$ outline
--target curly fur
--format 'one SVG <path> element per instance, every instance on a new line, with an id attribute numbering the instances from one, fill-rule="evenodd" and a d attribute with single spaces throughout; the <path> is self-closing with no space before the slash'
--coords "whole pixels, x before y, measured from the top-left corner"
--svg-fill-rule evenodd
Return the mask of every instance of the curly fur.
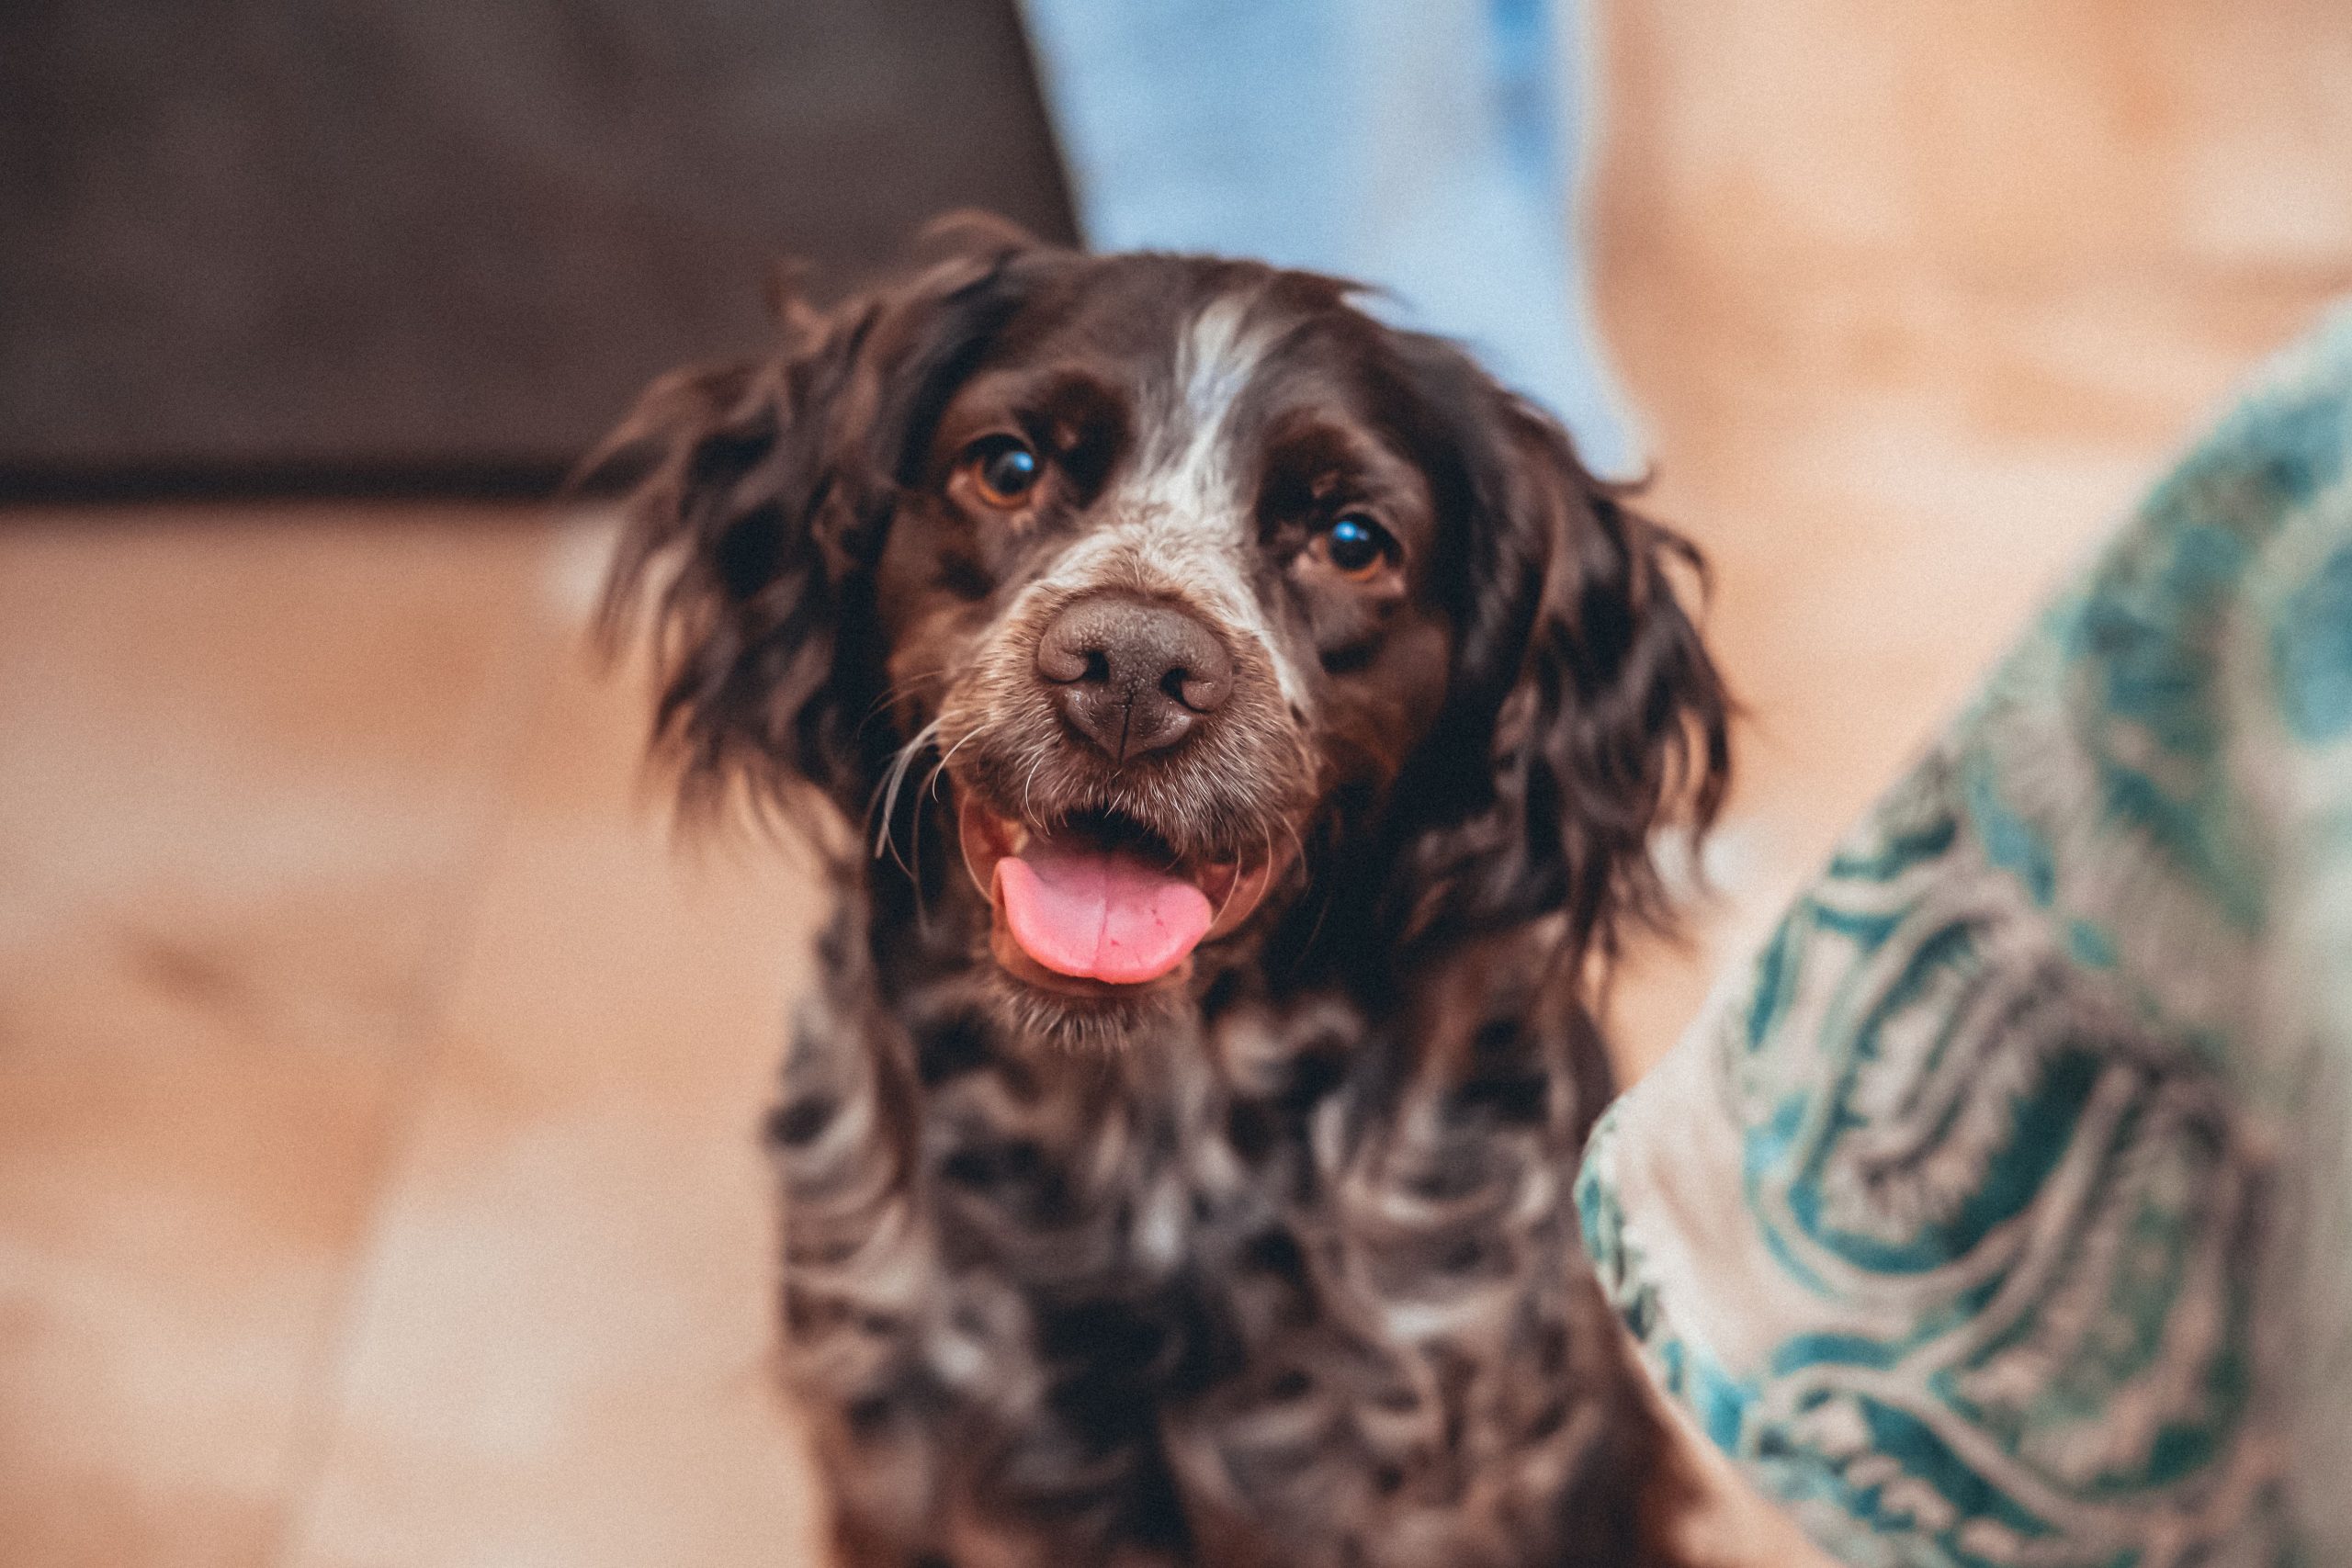
<path id="1" fill-rule="evenodd" d="M 654 734 L 697 800 L 740 781 L 794 813 L 874 814 L 875 859 L 839 859 L 820 987 L 800 1008 L 769 1134 L 784 1195 L 786 1364 L 820 1433 L 843 1560 L 854 1568 L 980 1568 L 1016 1563 L 1416 1568 L 1657 1562 L 1645 1521 L 1661 1447 L 1578 1249 L 1566 1190 L 1586 1130 L 1611 1089 L 1589 990 L 1625 924 L 1664 917 L 1650 836 L 1679 817 L 1704 825 L 1724 787 L 1725 697 L 1671 579 L 1691 549 L 1585 473 L 1561 431 L 1443 343 L 1375 324 L 1330 280 L 1193 257 L 1083 257 L 987 230 L 929 267 L 820 314 L 795 306 L 775 356 L 659 382 L 607 452 L 650 452 L 606 604 L 616 635 L 650 596 L 663 674 Z M 1250 923 L 1202 949 L 1183 986 L 1083 1004 L 1029 987 L 989 957 L 989 904 L 959 873 L 952 802 L 967 794 L 1037 824 L 1115 804 L 1186 853 L 1279 852 L 1287 873 Z M 1055 722 L 1028 651 L 1061 604 L 1107 584 L 1192 604 L 1236 651 L 1235 694 L 1212 728 L 1148 767 L 1089 753 Z M 1287 462 L 1302 476 L 1362 469 L 1420 529 L 1409 592 L 1374 608 L 1297 588 L 1278 515 Z M 949 504 L 942 454 L 999 381 L 1069 426 L 1059 508 L 989 536 Z"/>

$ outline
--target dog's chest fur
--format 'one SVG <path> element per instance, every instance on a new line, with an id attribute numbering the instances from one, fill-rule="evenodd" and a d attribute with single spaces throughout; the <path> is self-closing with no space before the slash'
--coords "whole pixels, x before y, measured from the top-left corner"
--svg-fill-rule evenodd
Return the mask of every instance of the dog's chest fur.
<path id="1" fill-rule="evenodd" d="M 950 938 L 876 971 L 860 908 L 849 908 L 826 947 L 827 983 L 798 1021 L 772 1136 L 785 1189 L 787 1367 L 819 1428 L 853 1563 L 1177 1562 L 1384 1568 L 1634 1560 L 1634 1497 L 1646 1458 L 1644 1424 L 1574 1238 L 1566 1190 L 1604 1077 L 1580 1010 L 1537 1028 L 1545 989 L 1506 952 L 1440 978 L 1426 1009 L 1406 1006 L 1384 1027 L 1333 988 L 1273 998 L 1244 964 L 1115 1051 L 1091 1055 L 1026 1043 Z M 1415 1015 L 1456 1021 L 1460 1039 L 1413 1038 Z"/>

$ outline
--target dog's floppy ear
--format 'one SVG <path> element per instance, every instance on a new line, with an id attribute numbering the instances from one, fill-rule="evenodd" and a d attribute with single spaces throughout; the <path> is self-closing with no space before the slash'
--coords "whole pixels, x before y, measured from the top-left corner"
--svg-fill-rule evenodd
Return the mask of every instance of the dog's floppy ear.
<path id="1" fill-rule="evenodd" d="M 1678 821 L 1700 831 L 1712 822 L 1728 782 L 1730 700 L 1683 600 L 1704 586 L 1704 563 L 1690 542 L 1632 509 L 1625 491 L 1587 472 L 1560 425 L 1531 404 L 1502 390 L 1451 347 L 1422 340 L 1417 355 L 1443 415 L 1453 458 L 1447 484 L 1465 530 L 1456 670 L 1453 688 L 1417 785 L 1442 805 L 1403 866 L 1409 885 L 1399 889 L 1405 931 L 1487 930 L 1564 909 L 1576 950 L 1611 954 L 1626 922 L 1664 923 L 1667 904 L 1652 836 Z"/>
<path id="2" fill-rule="evenodd" d="M 811 784 L 854 816 L 899 740 L 880 709 L 885 676 L 872 605 L 872 572 L 892 514 L 939 409 L 1015 307 L 1024 246 L 1010 239 L 998 247 L 967 247 L 913 276 L 820 312 L 788 292 L 778 302 L 784 344 L 766 360 L 690 368 L 660 378 L 584 468 L 592 474 L 631 460 L 648 466 L 631 493 L 599 621 L 608 648 L 624 641 L 644 604 L 651 604 L 659 694 L 653 728 L 655 750 L 677 766 L 685 804 L 710 805 L 740 781 L 770 798 Z"/>

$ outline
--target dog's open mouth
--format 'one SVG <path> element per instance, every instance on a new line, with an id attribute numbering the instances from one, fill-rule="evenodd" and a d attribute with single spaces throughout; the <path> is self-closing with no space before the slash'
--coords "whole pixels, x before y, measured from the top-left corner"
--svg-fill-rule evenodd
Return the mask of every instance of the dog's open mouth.
<path id="1" fill-rule="evenodd" d="M 1040 829 L 998 814 L 966 795 L 959 809 L 959 835 L 966 865 L 993 908 L 992 949 L 999 963 L 1016 976 L 1048 988 L 1085 995 L 1114 994 L 1182 981 L 1197 946 L 1235 930 L 1257 908 L 1279 868 L 1272 855 L 1213 859 L 1180 856 L 1145 826 L 1114 811 L 1102 811 Z"/>

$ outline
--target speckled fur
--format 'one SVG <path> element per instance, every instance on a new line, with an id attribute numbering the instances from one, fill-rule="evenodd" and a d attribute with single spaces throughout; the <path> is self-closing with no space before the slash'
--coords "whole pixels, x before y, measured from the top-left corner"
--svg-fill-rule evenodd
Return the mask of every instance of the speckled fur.
<path id="1" fill-rule="evenodd" d="M 845 1568 L 1517 1568 L 1650 1562 L 1662 1446 L 1577 1245 L 1567 1190 L 1585 1133 L 1611 1089 L 1589 998 L 1620 928 L 1663 908 L 1648 836 L 1680 813 L 1704 823 L 1723 788 L 1725 699 L 1662 565 L 1690 550 L 1585 474 L 1559 430 L 1444 344 L 1372 323 L 1331 280 L 1192 257 L 1085 258 L 1002 238 L 822 315 L 796 308 L 775 360 L 679 374 L 656 387 L 615 448 L 652 447 L 607 603 L 616 627 L 651 588 L 663 687 L 655 736 L 698 801 L 740 783 L 786 811 L 865 816 L 876 855 L 839 858 L 818 989 L 799 1008 L 769 1135 L 783 1191 L 785 1365 L 818 1434 Z M 1200 949 L 1179 983 L 1104 1002 L 1033 989 L 990 958 L 989 904 L 959 870 L 953 800 L 963 791 L 1032 823 L 1111 807 L 1204 858 L 1281 848 L 1287 870 L 1249 925 Z M 1166 754 L 1114 766 L 1066 732 L 1033 671 L 1038 629 L 1063 602 L 1106 588 L 1184 604 L 1233 649 L 1235 694 L 1203 733 Z M 1411 567 L 1384 598 L 1302 571 L 1310 529 L 1283 510 L 1328 481 L 1385 506 Z M 1097 433 L 1055 448 L 1056 488 L 1033 513 L 978 519 L 953 499 L 957 445 L 1015 416 L 1049 445 L 1064 420 Z"/>
<path id="2" fill-rule="evenodd" d="M 786 1191 L 787 1361 L 804 1403 L 822 1418 L 852 1562 L 1285 1564 L 1285 1568 L 1403 1568 L 1644 1561 L 1640 1506 L 1655 1443 L 1578 1248 L 1565 1199 L 1578 1146 L 1608 1082 L 1598 1043 L 1542 931 L 1457 957 L 1385 1021 L 1330 988 L 1272 997 L 1247 954 L 1224 954 L 1196 1006 L 1159 1017 L 1116 1050 L 1080 1057 L 1015 1032 L 944 919 L 880 974 L 867 957 L 869 908 L 853 899 L 826 943 L 828 984 L 798 1018 L 771 1137 Z"/>

